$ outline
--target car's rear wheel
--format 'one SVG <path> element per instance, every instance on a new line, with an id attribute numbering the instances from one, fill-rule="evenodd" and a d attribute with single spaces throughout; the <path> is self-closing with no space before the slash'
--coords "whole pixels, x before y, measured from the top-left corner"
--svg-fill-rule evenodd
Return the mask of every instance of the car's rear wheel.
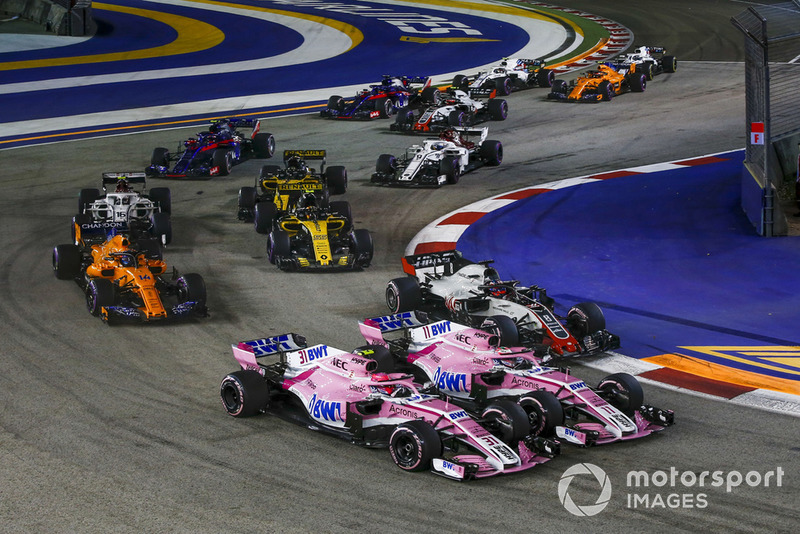
<path id="1" fill-rule="evenodd" d="M 390 281 L 387 285 L 385 296 L 387 305 L 392 314 L 396 314 L 402 312 L 415 310 L 422 302 L 422 293 L 421 288 L 417 279 L 407 275 L 406 277 L 396 278 Z"/>
<path id="2" fill-rule="evenodd" d="M 278 175 L 282 170 L 280 166 L 276 165 L 263 165 L 260 170 L 259 177 L 260 181 L 270 177 L 274 177 Z"/>
<path id="3" fill-rule="evenodd" d="M 254 228 L 257 233 L 266 235 L 271 231 L 273 222 L 277 214 L 277 207 L 274 202 L 267 201 L 255 203 L 254 211 Z"/>
<path id="4" fill-rule="evenodd" d="M 513 88 L 513 84 L 512 80 L 508 77 L 503 77 L 495 80 L 495 86 L 498 95 L 502 96 L 506 96 L 512 93 Z"/>
<path id="5" fill-rule="evenodd" d="M 238 207 L 241 209 L 246 209 L 251 210 L 255 208 L 257 197 L 257 192 L 255 187 L 245 186 L 240 188 L 238 195 Z"/>
<path id="6" fill-rule="evenodd" d="M 466 75 L 458 74 L 453 78 L 452 85 L 453 88 L 463 90 L 467 90 L 469 87 L 469 81 Z"/>
<path id="7" fill-rule="evenodd" d="M 276 143 L 273 134 L 269 133 L 257 133 L 253 138 L 253 151 L 256 157 L 261 158 L 270 158 L 274 155 Z"/>
<path id="8" fill-rule="evenodd" d="M 436 87 L 428 87 L 423 90 L 421 94 L 421 98 L 425 103 L 434 105 L 438 105 L 442 99 L 440 90 Z"/>
<path id="9" fill-rule="evenodd" d="M 87 307 L 90 313 L 95 316 L 100 316 L 103 307 L 112 306 L 115 302 L 116 295 L 113 283 L 109 280 L 102 278 L 94 278 L 89 283 L 86 289 L 86 297 Z"/>
<path id="10" fill-rule="evenodd" d="M 161 212 L 167 213 L 171 213 L 171 192 L 169 188 L 165 187 L 154 187 L 156 188 L 151 188 L 147 196 L 149 197 L 151 201 L 158 205 Z"/>
<path id="11" fill-rule="evenodd" d="M 551 437 L 555 432 L 556 426 L 563 425 L 565 417 L 563 407 L 557 397 L 551 392 L 544 390 L 537 390 L 521 395 L 518 399 L 519 406 L 523 409 L 527 416 L 529 422 L 531 435 L 545 437 Z"/>
<path id="12" fill-rule="evenodd" d="M 542 68 L 537 73 L 535 78 L 537 82 L 539 87 L 552 87 L 555 81 L 555 75 L 554 71 L 550 69 L 546 69 Z"/>
<path id="13" fill-rule="evenodd" d="M 465 125 L 466 119 L 464 112 L 457 110 L 452 110 L 448 115 L 448 125 L 455 127 L 461 127 Z"/>
<path id="14" fill-rule="evenodd" d="M 414 114 L 412 110 L 406 109 L 402 109 L 398 111 L 395 120 L 395 129 L 399 129 L 401 130 L 408 129 L 414 122 Z"/>
<path id="15" fill-rule="evenodd" d="M 161 212 L 154 212 L 151 217 L 151 226 L 150 233 L 165 245 L 170 244 L 172 239 L 172 230 L 171 217 L 169 213 Z"/>
<path id="16" fill-rule="evenodd" d="M 646 85 L 647 74 L 636 72 L 629 75 L 629 82 L 632 92 L 641 92 L 645 91 Z"/>
<path id="17" fill-rule="evenodd" d="M 78 213 L 84 213 L 87 208 L 95 201 L 100 197 L 100 191 L 95 188 L 87 188 L 85 189 L 81 189 L 79 193 L 78 206 Z"/>
<path id="18" fill-rule="evenodd" d="M 634 417 L 636 410 L 642 406 L 644 397 L 641 385 L 635 377 L 627 373 L 616 373 L 608 376 L 599 382 L 597 389 L 599 394 L 613 406 L 625 414 L 630 417 Z"/>
<path id="19" fill-rule="evenodd" d="M 675 56 L 669 55 L 665 55 L 662 59 L 662 66 L 665 73 L 672 73 L 676 72 L 677 68 L 677 60 Z"/>
<path id="20" fill-rule="evenodd" d="M 441 438 L 434 428 L 427 421 L 419 420 L 412 420 L 397 426 L 390 436 L 390 453 L 395 464 L 403 470 L 415 472 L 429 469 L 433 459 L 441 455 L 443 450 Z"/>
<path id="21" fill-rule="evenodd" d="M 81 255 L 79 247 L 73 244 L 62 244 L 56 246 L 53 251 L 53 255 L 52 260 L 54 273 L 57 279 L 67 280 L 76 278 L 80 274 L 81 260 Z"/>
<path id="22" fill-rule="evenodd" d="M 220 387 L 220 395 L 223 406 L 228 414 L 235 417 L 244 417 L 256 415 L 267 408 L 269 401 L 269 386 L 265 379 L 257 372 L 253 370 L 241 370 L 228 374 L 222 381 Z"/>

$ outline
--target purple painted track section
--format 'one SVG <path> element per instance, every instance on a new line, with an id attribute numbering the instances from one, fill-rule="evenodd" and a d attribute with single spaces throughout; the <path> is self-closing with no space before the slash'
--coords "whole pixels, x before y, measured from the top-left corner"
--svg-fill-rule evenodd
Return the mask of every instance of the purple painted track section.
<path id="1" fill-rule="evenodd" d="M 800 238 L 790 237 L 767 239 L 758 236 L 740 209 L 740 185 L 743 150 L 720 155 L 726 161 L 674 170 L 627 176 L 546 192 L 514 203 L 485 215 L 463 233 L 457 247 L 472 260 L 494 259 L 502 276 L 545 287 L 564 307 L 582 301 L 595 301 L 604 309 L 609 329 L 622 336 L 622 353 L 641 358 L 679 351 L 682 346 L 800 345 L 800 268 Z M 767 374 L 782 378 L 798 378 L 775 371 Z M 733 365 L 742 369 L 755 370 L 744 364 Z"/>

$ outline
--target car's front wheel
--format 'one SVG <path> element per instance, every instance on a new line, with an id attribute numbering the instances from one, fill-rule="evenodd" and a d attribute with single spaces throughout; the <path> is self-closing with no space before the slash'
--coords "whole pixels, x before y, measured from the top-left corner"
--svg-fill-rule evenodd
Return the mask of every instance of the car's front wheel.
<path id="1" fill-rule="evenodd" d="M 410 276 L 404 277 L 391 280 L 387 285 L 385 296 L 387 305 L 393 315 L 405 311 L 412 311 L 418 307 L 422 302 L 422 292 L 418 280 Z"/>
<path id="2" fill-rule="evenodd" d="M 531 426 L 527 414 L 520 405 L 512 401 L 501 399 L 493 402 L 482 411 L 481 418 L 485 427 L 493 434 L 507 444 L 513 445 L 526 436 L 530 434 Z"/>
<path id="3" fill-rule="evenodd" d="M 412 420 L 397 426 L 390 437 L 390 452 L 393 460 L 397 466 L 406 471 L 421 471 L 429 469 L 433 459 L 441 455 L 443 450 L 441 438 L 431 424 L 422 420 Z"/>

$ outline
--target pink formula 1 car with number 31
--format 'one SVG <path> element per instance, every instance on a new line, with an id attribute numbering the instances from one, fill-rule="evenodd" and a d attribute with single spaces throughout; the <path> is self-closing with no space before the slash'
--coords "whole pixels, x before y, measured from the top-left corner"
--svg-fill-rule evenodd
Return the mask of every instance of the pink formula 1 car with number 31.
<path id="1" fill-rule="evenodd" d="M 525 470 L 547 461 L 560 451 L 558 442 L 529 435 L 529 427 L 517 428 L 504 415 L 510 409 L 501 402 L 499 410 L 494 405 L 480 418 L 473 417 L 457 405 L 420 390 L 410 375 L 383 372 L 381 368 L 392 360 L 387 348 L 367 346 L 350 353 L 325 345 L 307 346 L 304 338 L 293 333 L 274 337 L 242 342 L 232 345 L 234 355 L 242 369 L 227 375 L 222 381 L 220 391 L 223 406 L 230 415 L 240 417 L 268 412 L 368 447 L 389 447 L 394 462 L 402 469 L 409 471 L 430 470 L 445 477 L 462 480 Z M 278 361 L 262 363 L 261 358 L 276 357 Z"/>
<path id="2" fill-rule="evenodd" d="M 521 347 L 501 347 L 499 335 L 444 320 L 430 323 L 423 314 L 407 313 L 368 319 L 360 323 L 360 330 L 366 341 L 376 347 L 389 348 L 398 369 L 413 373 L 421 384 L 428 383 L 469 412 L 484 412 L 492 405 L 502 401 L 520 406 L 528 416 L 532 434 L 541 437 L 556 437 L 576 445 L 585 446 L 639 438 L 662 430 L 673 423 L 674 412 L 643 404 L 643 390 L 635 377 L 626 373 L 615 373 L 603 379 L 596 388 L 591 388 L 582 380 L 570 374 L 568 369 L 545 367 L 532 350 Z M 403 336 L 387 339 L 384 334 L 402 332 Z"/>

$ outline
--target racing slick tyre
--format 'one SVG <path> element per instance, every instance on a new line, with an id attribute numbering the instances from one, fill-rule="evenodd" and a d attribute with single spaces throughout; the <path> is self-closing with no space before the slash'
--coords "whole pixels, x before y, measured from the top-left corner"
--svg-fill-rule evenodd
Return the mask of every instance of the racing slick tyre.
<path id="1" fill-rule="evenodd" d="M 348 177 L 346 169 L 344 166 L 331 166 L 326 169 L 324 173 L 325 175 L 327 186 L 329 187 L 331 195 L 340 195 L 346 192 L 348 185 Z"/>
<path id="2" fill-rule="evenodd" d="M 596 304 L 592 302 L 583 302 L 571 307 L 567 314 L 566 326 L 569 331 L 574 337 L 580 341 L 585 337 L 606 328 L 606 321 L 601 308 Z"/>
<path id="3" fill-rule="evenodd" d="M 277 207 L 274 202 L 259 202 L 255 204 L 254 215 L 254 228 L 257 233 L 265 235 L 271 231 L 273 222 L 277 214 Z"/>
<path id="4" fill-rule="evenodd" d="M 480 156 L 489 166 L 497 166 L 501 164 L 503 159 L 503 147 L 501 141 L 491 140 L 486 140 L 481 145 L 479 150 Z"/>
<path id="5" fill-rule="evenodd" d="M 333 96 L 329 97 L 327 104 L 327 109 L 336 111 L 338 112 L 343 111 L 345 102 L 343 98 L 337 94 Z"/>
<path id="6" fill-rule="evenodd" d="M 670 55 L 666 55 L 662 57 L 662 68 L 665 73 L 672 73 L 676 72 L 677 68 L 677 60 L 675 56 Z"/>
<path id="7" fill-rule="evenodd" d="M 501 399 L 491 402 L 482 412 L 481 417 L 483 425 L 489 431 L 508 445 L 514 445 L 526 436 L 530 434 L 531 428 L 528 415 L 520 405 L 510 400 Z"/>
<path id="8" fill-rule="evenodd" d="M 158 205 L 161 212 L 171 214 L 171 192 L 169 188 L 165 187 L 155 187 L 150 189 L 148 196 L 150 200 Z"/>
<path id="9" fill-rule="evenodd" d="M 629 83 L 632 92 L 644 92 L 646 88 L 646 83 L 647 78 L 645 73 L 636 72 L 629 75 L 628 83 Z"/>
<path id="10" fill-rule="evenodd" d="M 153 150 L 151 158 L 151 165 L 156 166 L 162 166 L 166 167 L 169 163 L 169 149 L 162 147 L 158 147 Z"/>
<path id="11" fill-rule="evenodd" d="M 552 87 L 551 94 L 560 95 L 566 98 L 569 93 L 569 88 L 568 83 L 564 80 L 558 79 L 560 80 L 555 80 Z"/>
<path id="12" fill-rule="evenodd" d="M 79 193 L 78 206 L 78 213 L 82 214 L 90 205 L 100 197 L 100 193 L 98 189 L 94 188 L 88 188 L 86 189 L 81 189 Z"/>
<path id="13" fill-rule="evenodd" d="M 654 78 L 654 66 L 652 62 L 645 62 L 640 64 L 636 64 L 636 72 L 640 72 L 645 75 L 646 80 L 649 81 Z"/>
<path id="14" fill-rule="evenodd" d="M 276 143 L 274 137 L 271 133 L 257 133 L 253 138 L 253 151 L 256 157 L 261 158 L 270 158 L 274 155 Z"/>
<path id="15" fill-rule="evenodd" d="M 428 104 L 439 105 L 442 99 L 440 90 L 436 87 L 427 87 L 422 91 L 421 96 L 422 101 Z"/>
<path id="16" fill-rule="evenodd" d="M 467 120 L 464 112 L 458 110 L 454 110 L 449 113 L 448 118 L 448 125 L 455 127 L 461 127 L 466 125 Z"/>
<path id="17" fill-rule="evenodd" d="M 196 273 L 188 273 L 178 278 L 177 283 L 178 303 L 191 302 L 196 302 L 198 308 L 203 309 L 205 306 L 207 298 L 206 286 L 203 277 Z"/>
<path id="18" fill-rule="evenodd" d="M 135 248 L 139 253 L 143 253 L 147 259 L 152 259 L 161 261 L 163 258 L 161 244 L 161 239 L 153 238 L 148 238 L 146 239 L 139 239 L 135 244 Z"/>
<path id="19" fill-rule="evenodd" d="M 491 120 L 500 121 L 507 119 L 508 109 L 508 105 L 506 99 L 491 99 L 488 103 L 488 112 Z"/>
<path id="20" fill-rule="evenodd" d="M 396 172 L 397 164 L 395 156 L 388 154 L 381 154 L 378 159 L 376 163 L 376 172 L 383 174 L 393 174 Z"/>
<path id="21" fill-rule="evenodd" d="M 469 86 L 469 82 L 468 77 L 462 74 L 457 74 L 453 79 L 452 83 L 452 87 L 456 89 L 466 90 Z"/>
<path id="22" fill-rule="evenodd" d="M 513 87 L 513 83 L 510 77 L 504 77 L 495 80 L 495 88 L 499 96 L 506 96 L 512 93 Z"/>
<path id="23" fill-rule="evenodd" d="M 89 312 L 94 316 L 100 316 L 103 307 L 112 306 L 115 302 L 115 291 L 113 283 L 110 280 L 102 278 L 94 278 L 89 283 L 86 289 L 86 301 Z"/>
<path id="24" fill-rule="evenodd" d="M 216 149 L 212 154 L 212 166 L 219 168 L 219 176 L 228 176 L 232 169 L 233 165 L 232 152 L 225 149 Z"/>
<path id="25" fill-rule="evenodd" d="M 550 69 L 541 68 L 537 73 L 535 78 L 537 83 L 539 87 L 544 87 L 548 88 L 552 87 L 555 81 L 555 73 Z"/>
<path id="26" fill-rule="evenodd" d="M 534 436 L 546 437 L 550 437 L 554 435 L 557 426 L 563 425 L 565 418 L 563 407 L 557 397 L 551 392 L 544 390 L 537 390 L 521 395 L 518 399 L 518 404 L 526 414 L 530 425 L 530 434 Z"/>
<path id="27" fill-rule="evenodd" d="M 274 177 L 278 175 L 282 170 L 280 166 L 276 165 L 263 165 L 260 170 L 259 177 L 259 181 L 266 179 L 264 178 Z"/>
<path id="28" fill-rule="evenodd" d="M 220 385 L 220 395 L 223 406 L 228 414 L 234 417 L 246 417 L 256 415 L 265 410 L 269 403 L 269 386 L 265 379 L 257 372 L 253 370 L 239 370 L 224 377 Z"/>
<path id="29" fill-rule="evenodd" d="M 374 372 L 387 373 L 391 373 L 395 372 L 395 367 L 394 360 L 388 348 L 378 345 L 365 345 L 354 349 L 353 353 L 367 359 L 375 361 L 376 365 Z"/>
<path id="30" fill-rule="evenodd" d="M 418 279 L 407 275 L 406 277 L 396 278 L 390 281 L 387 285 L 385 296 L 387 305 L 393 315 L 402 312 L 415 310 L 422 302 L 422 294 Z"/>
<path id="31" fill-rule="evenodd" d="M 440 162 L 440 167 L 439 172 L 446 176 L 447 183 L 452 185 L 458 183 L 461 175 L 460 162 L 459 157 L 445 157 Z"/>
<path id="32" fill-rule="evenodd" d="M 281 229 L 270 232 L 267 242 L 267 249 L 268 259 L 271 264 L 279 265 L 281 259 L 291 256 L 291 243 L 289 234 L 285 231 Z"/>
<path id="33" fill-rule="evenodd" d="M 375 99 L 374 104 L 374 109 L 379 112 L 380 118 L 386 118 L 390 117 L 393 113 L 394 109 L 394 105 L 390 98 L 382 97 Z"/>
<path id="34" fill-rule="evenodd" d="M 390 436 L 390 453 L 395 464 L 403 470 L 415 472 L 429 469 L 432 460 L 442 454 L 443 448 L 441 438 L 431 424 L 422 420 L 412 420 L 397 426 Z"/>
<path id="35" fill-rule="evenodd" d="M 597 94 L 601 95 L 603 101 L 610 101 L 614 96 L 614 89 L 611 83 L 607 80 L 603 80 L 597 87 Z"/>
<path id="36" fill-rule="evenodd" d="M 74 244 L 62 244 L 56 246 L 53 250 L 52 262 L 54 273 L 57 279 L 65 280 L 74 279 L 80 274 L 81 264 L 81 257 L 80 248 Z"/>
<path id="37" fill-rule="evenodd" d="M 512 318 L 504 315 L 493 315 L 495 316 L 486 317 L 479 328 L 499 336 L 501 345 L 508 347 L 519 346 L 519 331 L 517 326 Z"/>
<path id="38" fill-rule="evenodd" d="M 329 208 L 331 212 L 346 219 L 348 221 L 348 225 L 352 225 L 352 213 L 350 203 L 347 201 L 334 201 L 330 203 Z"/>
<path id="39" fill-rule="evenodd" d="M 241 209 L 245 209 L 252 210 L 255 208 L 257 197 L 257 192 L 255 187 L 245 186 L 240 188 L 238 195 L 238 207 Z"/>
<path id="40" fill-rule="evenodd" d="M 633 418 L 637 409 L 641 407 L 643 403 L 643 391 L 641 385 L 635 377 L 627 373 L 616 373 L 608 376 L 601 380 L 597 388 L 599 395 L 612 405 L 629 417 Z"/>
<path id="41" fill-rule="evenodd" d="M 165 212 L 154 212 L 151 217 L 151 224 L 150 233 L 165 245 L 170 244 L 172 237 L 172 227 L 170 214 Z"/>
<path id="42" fill-rule="evenodd" d="M 351 235 L 351 253 L 356 254 L 356 266 L 363 268 L 369 267 L 374 255 L 374 246 L 372 237 L 369 231 L 365 229 L 356 229 Z"/>
<path id="43" fill-rule="evenodd" d="M 413 111 L 408 109 L 402 109 L 397 112 L 394 124 L 390 125 L 390 130 L 401 131 L 411 130 L 415 121 L 415 117 Z"/>

